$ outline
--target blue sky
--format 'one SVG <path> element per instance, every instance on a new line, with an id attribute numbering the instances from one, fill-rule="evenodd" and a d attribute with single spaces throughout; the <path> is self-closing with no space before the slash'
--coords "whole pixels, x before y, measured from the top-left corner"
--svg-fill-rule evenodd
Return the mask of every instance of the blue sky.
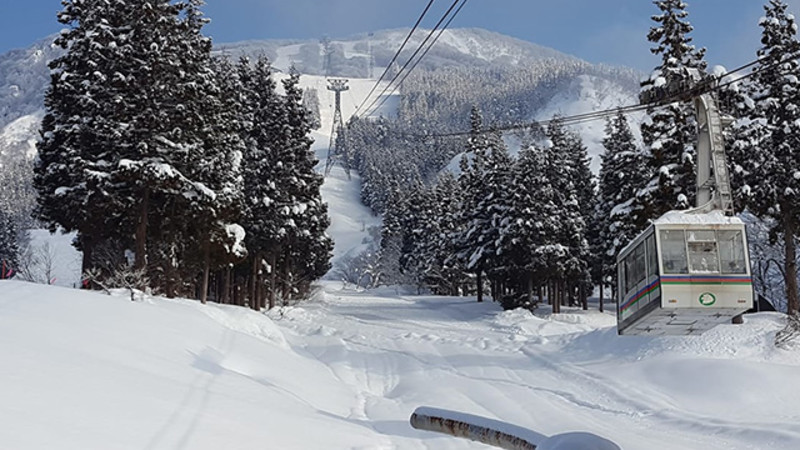
<path id="1" fill-rule="evenodd" d="M 656 61 L 649 51 L 646 34 L 651 24 L 650 16 L 658 11 L 649 0 L 470 0 L 453 23 L 454 27 L 480 27 L 551 47 L 590 61 L 624 65 L 646 70 L 652 68 Z M 317 38 L 326 35 L 334 38 L 379 29 L 411 26 L 428 0 L 207 0 L 205 11 L 212 21 L 205 31 L 218 43 L 250 39 L 283 38 Z M 722 64 L 731 68 L 754 59 L 759 37 L 758 18 L 763 15 L 763 0 L 689 0 L 690 21 L 696 27 L 693 34 L 695 45 L 707 47 L 709 64 Z M 54 16 L 61 8 L 59 0 L 4 0 L 5 5 L 0 16 L 0 53 L 27 45 L 62 28 Z M 432 26 L 452 1 L 437 0 L 423 25 Z M 800 0 L 789 0 L 791 11 L 800 17 Z"/>

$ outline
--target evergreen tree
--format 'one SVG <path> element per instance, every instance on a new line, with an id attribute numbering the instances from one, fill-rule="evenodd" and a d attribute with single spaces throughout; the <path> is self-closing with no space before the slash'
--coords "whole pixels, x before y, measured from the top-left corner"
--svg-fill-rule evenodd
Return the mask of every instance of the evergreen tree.
<path id="1" fill-rule="evenodd" d="M 428 238 L 424 252 L 425 258 L 424 273 L 426 282 L 437 295 L 458 295 L 461 285 L 465 283 L 464 267 L 459 264 L 459 259 L 450 257 L 456 252 L 453 237 L 458 235 L 461 231 L 462 225 L 459 221 L 460 204 L 463 194 L 457 181 L 450 171 L 446 171 L 439 178 L 433 189 L 433 208 L 431 212 L 434 217 L 430 219 L 423 232 Z"/>
<path id="2" fill-rule="evenodd" d="M 407 214 L 406 210 L 408 206 L 407 197 L 397 181 L 390 180 L 391 184 L 388 189 L 386 204 L 384 211 L 381 232 L 379 258 L 380 270 L 384 282 L 389 284 L 402 282 L 401 265 L 403 238 L 405 231 L 405 218 Z"/>
<path id="3" fill-rule="evenodd" d="M 503 270 L 505 263 L 502 257 L 501 240 L 501 230 L 509 208 L 508 199 L 512 161 L 508 153 L 506 146 L 498 132 L 491 131 L 487 134 L 485 144 L 487 148 L 484 182 L 484 190 L 477 204 L 477 210 L 484 216 L 474 223 L 477 242 L 479 246 L 478 252 L 485 257 L 484 263 L 486 271 L 492 281 L 492 294 L 494 300 L 498 300 L 503 286 L 509 284 L 509 274 Z"/>
<path id="4" fill-rule="evenodd" d="M 265 281 L 263 275 L 269 273 L 270 301 L 274 302 L 278 284 L 278 263 L 287 234 L 285 226 L 290 212 L 283 206 L 288 204 L 279 182 L 283 167 L 279 164 L 282 149 L 277 145 L 282 134 L 282 102 L 277 93 L 270 64 L 262 55 L 251 68 L 249 60 L 242 59 L 237 66 L 246 94 L 245 108 L 248 116 L 249 129 L 246 135 L 246 150 L 244 156 L 244 193 L 246 208 L 243 223 L 247 234 L 246 243 L 251 253 L 250 263 L 250 290 L 251 307 L 259 309 L 265 306 L 262 285 Z"/>
<path id="5" fill-rule="evenodd" d="M 240 224 L 243 207 L 243 179 L 241 166 L 245 149 L 245 143 L 242 134 L 245 126 L 240 117 L 241 101 L 241 87 L 233 67 L 226 59 L 216 59 L 208 62 L 211 70 L 206 81 L 206 95 L 202 97 L 202 124 L 199 128 L 202 145 L 193 155 L 187 171 L 197 186 L 209 191 L 214 195 L 193 197 L 185 195 L 178 198 L 185 202 L 180 209 L 183 213 L 178 217 L 183 220 L 182 234 L 186 237 L 185 241 L 192 244 L 186 248 L 184 266 L 193 267 L 188 261 L 197 261 L 195 272 L 203 272 L 199 298 L 205 303 L 208 293 L 209 275 L 212 270 L 229 266 L 243 259 L 247 253 L 242 241 L 245 232 Z"/>
<path id="6" fill-rule="evenodd" d="M 318 93 L 316 89 L 310 88 L 306 88 L 303 94 L 303 105 L 309 113 L 309 117 L 311 129 L 316 130 L 320 129 L 322 124 L 321 125 L 320 107 Z"/>
<path id="7" fill-rule="evenodd" d="M 566 131 L 563 124 L 558 120 L 553 120 L 547 130 L 547 135 L 550 141 L 546 150 L 544 168 L 551 190 L 543 207 L 543 214 L 550 222 L 552 241 L 544 244 L 538 252 L 543 255 L 553 274 L 564 287 L 572 301 L 579 295 L 585 306 L 586 289 L 590 279 L 588 270 L 589 252 L 587 237 L 587 228 L 581 203 L 581 193 L 577 184 L 590 182 L 579 178 L 576 161 L 575 138 Z"/>
<path id="8" fill-rule="evenodd" d="M 94 246 L 121 227 L 123 220 L 112 211 L 129 207 L 130 197 L 112 195 L 118 191 L 111 175 L 130 141 L 127 137 L 130 128 L 126 113 L 125 94 L 135 80 L 128 77 L 128 64 L 134 33 L 130 25 L 132 9 L 126 2 L 93 0 L 82 1 L 66 0 L 57 20 L 67 26 L 54 44 L 68 51 L 51 62 L 51 82 L 45 97 L 46 114 L 43 118 L 34 181 L 38 196 L 37 217 L 54 233 L 59 226 L 66 231 L 78 231 L 77 245 L 83 252 L 82 271 L 87 271 L 91 266 Z"/>
<path id="9" fill-rule="evenodd" d="M 487 170 L 486 162 L 488 150 L 490 146 L 483 128 L 481 113 L 477 108 L 473 107 L 470 118 L 471 126 L 470 136 L 465 153 L 460 163 L 461 171 L 459 178 L 459 183 L 464 194 L 461 213 L 461 221 L 464 225 L 463 233 L 456 237 L 457 256 L 467 271 L 476 275 L 477 289 L 477 298 L 479 302 L 483 302 L 483 275 L 487 268 L 487 259 L 491 256 L 485 252 L 488 248 L 484 239 L 484 233 L 491 225 L 491 216 L 489 211 L 480 209 L 487 198 L 488 193 L 486 176 Z"/>
<path id="10" fill-rule="evenodd" d="M 424 285 L 425 277 L 425 263 L 426 257 L 425 250 L 428 244 L 432 224 L 436 219 L 432 213 L 433 209 L 432 199 L 430 193 L 421 180 L 417 179 L 414 184 L 405 194 L 403 214 L 401 218 L 401 236 L 399 261 L 400 267 L 407 279 L 415 284 L 420 288 Z"/>
<path id="11" fill-rule="evenodd" d="M 202 271 L 206 280 L 213 246 L 222 248 L 230 236 L 226 215 L 235 216 L 234 194 L 230 194 L 229 180 L 236 180 L 235 158 L 228 154 L 227 139 L 236 133 L 223 131 L 229 124 L 222 114 L 222 100 L 211 60 L 211 41 L 200 33 L 206 21 L 199 10 L 200 0 L 177 3 L 164 0 L 145 0 L 129 3 L 132 10 L 129 25 L 133 36 L 125 58 L 128 86 L 120 101 L 127 133 L 121 141 L 124 151 L 119 153 L 118 169 L 112 176 L 119 186 L 126 186 L 134 205 L 126 211 L 133 224 L 130 228 L 135 238 L 135 267 L 140 270 L 147 269 L 155 283 L 170 297 L 178 294 L 195 295 L 198 291 L 196 274 Z M 202 218 L 202 226 L 188 227 L 194 218 Z"/>
<path id="12" fill-rule="evenodd" d="M 284 254 L 284 263 L 287 267 L 288 281 L 292 285 L 289 297 L 307 293 L 310 283 L 329 271 L 333 242 L 326 233 L 330 220 L 327 214 L 327 205 L 322 201 L 320 190 L 324 180 L 315 170 L 318 161 L 311 149 L 313 141 L 309 136 L 312 128 L 312 116 L 303 103 L 303 93 L 299 86 L 299 74 L 293 70 L 290 77 L 283 81 L 285 95 L 284 100 L 284 120 L 282 144 L 287 150 L 287 160 L 282 162 L 288 170 L 288 176 L 279 180 L 289 194 L 289 211 L 287 244 Z"/>
<path id="13" fill-rule="evenodd" d="M 599 231 L 598 242 L 595 252 L 600 257 L 602 278 L 611 280 L 612 292 L 616 286 L 616 254 L 644 229 L 646 223 L 636 223 L 635 219 L 640 219 L 644 216 L 632 210 L 640 205 L 636 202 L 636 193 L 643 184 L 647 182 L 647 175 L 644 156 L 637 148 L 627 120 L 623 114 L 621 113 L 608 120 L 603 145 L 607 151 L 603 154 L 599 176 L 598 202 L 595 212 Z"/>
<path id="14" fill-rule="evenodd" d="M 553 237 L 547 233 L 554 231 L 546 226 L 552 225 L 551 218 L 544 215 L 551 199 L 550 181 L 546 179 L 544 170 L 545 164 L 543 149 L 531 146 L 522 149 L 513 167 L 509 188 L 508 209 L 502 230 L 502 254 L 510 280 L 515 286 L 516 295 L 502 299 L 503 308 L 509 309 L 520 307 L 534 309 L 536 305 L 533 300 L 534 283 L 544 280 L 552 275 L 545 263 L 537 254 Z"/>
<path id="15" fill-rule="evenodd" d="M 588 149 L 584 144 L 579 134 L 567 131 L 567 153 L 575 189 L 575 193 L 584 227 L 582 240 L 578 251 L 582 254 L 582 260 L 580 264 L 588 268 L 599 267 L 597 256 L 590 250 L 590 246 L 599 240 L 599 226 L 595 221 L 595 216 L 594 212 L 597 204 L 596 183 L 590 168 L 591 160 L 588 154 Z M 600 282 L 599 276 L 590 277 L 591 273 L 586 273 L 584 279 L 577 286 L 580 301 L 584 310 L 588 307 L 587 300 L 593 289 L 592 281 Z M 596 270 L 594 275 L 599 275 Z"/>
<path id="16" fill-rule="evenodd" d="M 751 101 L 748 117 L 740 121 L 732 155 L 735 178 L 744 182 L 738 189 L 745 200 L 748 210 L 763 219 L 771 219 L 774 227 L 771 231 L 773 238 L 782 237 L 785 255 L 784 277 L 789 314 L 797 315 L 800 304 L 798 294 L 796 238 L 800 233 L 800 142 L 800 79 L 796 76 L 800 69 L 797 54 L 800 49 L 800 42 L 797 37 L 797 25 L 793 16 L 787 13 L 787 4 L 782 0 L 770 0 L 765 6 L 766 16 L 759 22 L 762 29 L 762 47 L 756 52 L 761 62 L 754 69 L 755 73 L 750 90 Z"/>
<path id="17" fill-rule="evenodd" d="M 694 205 L 695 191 L 695 147 L 696 135 L 693 106 L 685 102 L 676 102 L 665 106 L 657 107 L 649 111 L 649 116 L 642 125 L 642 134 L 648 157 L 647 163 L 651 178 L 639 193 L 637 212 L 643 215 L 642 221 L 658 217 L 670 210 L 687 208 Z M 654 3 L 662 13 L 651 18 L 658 24 L 649 31 L 648 40 L 656 45 L 650 50 L 661 57 L 661 64 L 656 67 L 651 77 L 642 87 L 643 91 L 665 84 L 681 85 L 685 82 L 698 81 L 700 74 L 707 67 L 704 58 L 705 49 L 698 50 L 691 44 L 692 40 L 688 35 L 693 29 L 688 20 L 687 4 L 682 0 L 655 0 Z"/>
<path id="18" fill-rule="evenodd" d="M 0 279 L 10 278 L 12 274 L 19 269 L 19 263 L 20 251 L 18 243 L 18 231 L 15 222 L 9 213 L 0 207 Z"/>

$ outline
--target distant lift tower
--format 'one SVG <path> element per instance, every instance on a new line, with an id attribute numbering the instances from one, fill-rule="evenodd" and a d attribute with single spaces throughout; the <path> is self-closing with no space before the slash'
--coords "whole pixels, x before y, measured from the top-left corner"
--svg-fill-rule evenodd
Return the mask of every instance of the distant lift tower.
<path id="1" fill-rule="evenodd" d="M 346 173 L 349 181 L 350 177 L 349 163 L 347 159 L 347 148 L 339 139 L 339 132 L 344 129 L 341 110 L 341 92 L 349 90 L 346 79 L 330 79 L 327 89 L 335 93 L 335 110 L 332 127 L 328 154 L 325 171 L 325 176 L 329 175 L 333 165 L 337 162 L 342 166 Z"/>

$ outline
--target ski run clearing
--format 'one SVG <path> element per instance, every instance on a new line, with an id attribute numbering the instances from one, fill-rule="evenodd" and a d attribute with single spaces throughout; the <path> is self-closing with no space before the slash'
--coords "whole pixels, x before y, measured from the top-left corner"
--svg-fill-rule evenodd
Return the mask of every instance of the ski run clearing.
<path id="1" fill-rule="evenodd" d="M 115 296 L 13 281 L 0 281 L 0 447 L 6 449 L 443 449 L 488 448 L 482 444 L 410 428 L 409 417 L 420 405 L 501 421 L 527 430 L 541 449 L 612 448 L 588 445 L 608 439 L 623 449 L 800 449 L 800 351 L 775 349 L 772 339 L 784 323 L 779 313 L 748 314 L 743 325 L 722 325 L 699 337 L 617 337 L 613 312 L 571 310 L 552 316 L 544 306 L 535 315 L 523 310 L 503 312 L 496 302 L 475 303 L 475 299 L 407 295 L 397 289 L 358 292 L 336 281 L 321 282 L 313 298 L 299 305 L 275 309 L 266 314 L 235 307 L 150 297 L 133 300 L 124 291 Z M 380 223 L 359 201 L 358 176 L 349 181 L 337 166 L 322 188 L 333 221 L 330 232 L 336 242 L 334 263 L 367 243 L 369 227 Z M 323 169 L 332 114 L 323 78 L 305 77 L 304 86 L 320 91 L 323 128 L 313 136 Z M 58 253 L 57 284 L 74 285 L 76 261 L 63 235 L 52 240 L 50 248 Z M 346 118 L 371 87 L 372 80 L 350 80 L 351 89 L 342 99 Z M 32 236 L 39 246 L 48 239 L 41 232 Z"/>

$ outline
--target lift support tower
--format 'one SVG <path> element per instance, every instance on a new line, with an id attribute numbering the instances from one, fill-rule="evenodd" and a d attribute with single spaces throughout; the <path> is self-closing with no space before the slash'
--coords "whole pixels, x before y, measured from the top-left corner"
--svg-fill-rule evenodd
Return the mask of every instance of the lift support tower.
<path id="1" fill-rule="evenodd" d="M 327 89 L 335 93 L 335 110 L 325 171 L 325 176 L 329 175 L 333 165 L 337 162 L 343 167 L 349 181 L 350 177 L 349 163 L 346 146 L 339 139 L 339 133 L 344 130 L 341 109 L 341 92 L 349 90 L 346 79 L 330 79 Z"/>

